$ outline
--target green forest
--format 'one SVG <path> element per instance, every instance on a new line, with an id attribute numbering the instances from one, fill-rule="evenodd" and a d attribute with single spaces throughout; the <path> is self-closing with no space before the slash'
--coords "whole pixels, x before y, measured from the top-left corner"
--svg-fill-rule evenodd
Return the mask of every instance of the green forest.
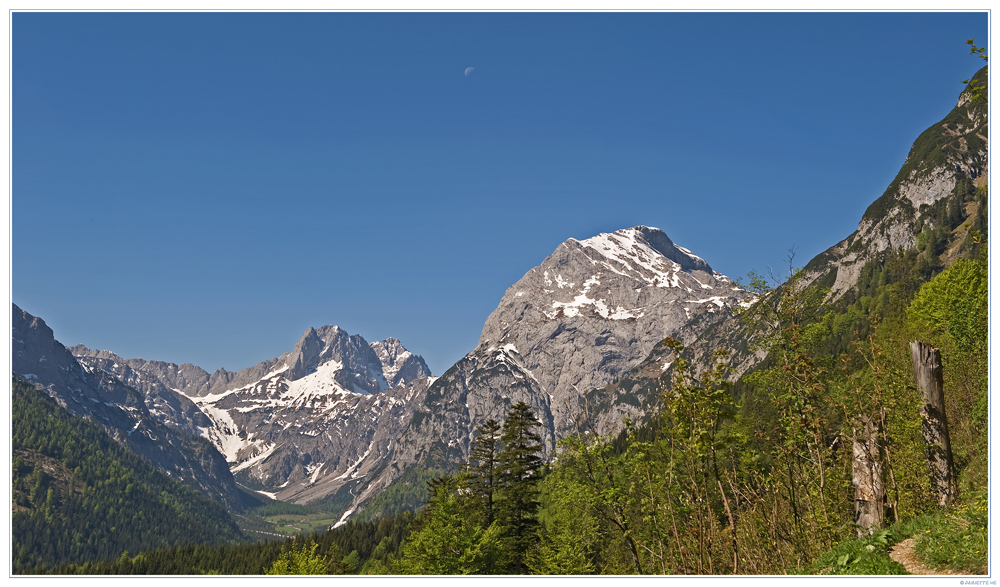
<path id="1" fill-rule="evenodd" d="M 124 553 L 188 543 L 194 536 L 209 544 L 220 544 L 242 537 L 240 530 L 221 506 L 198 491 L 170 478 L 143 458 L 123 446 L 95 424 L 70 414 L 53 400 L 16 377 L 12 383 L 13 443 L 12 480 L 12 502 L 13 568 L 15 572 L 24 572 L 37 566 L 118 557 Z"/>

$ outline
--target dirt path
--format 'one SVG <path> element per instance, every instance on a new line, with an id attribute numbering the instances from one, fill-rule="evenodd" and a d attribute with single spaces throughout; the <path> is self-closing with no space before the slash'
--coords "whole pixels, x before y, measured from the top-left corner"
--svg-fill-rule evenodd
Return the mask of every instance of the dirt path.
<path id="1" fill-rule="evenodd" d="M 938 570 L 925 566 L 917 557 L 915 551 L 915 545 L 918 537 L 911 537 L 896 544 L 889 553 L 890 557 L 897 562 L 903 565 L 909 573 L 916 575 L 953 575 L 962 574 L 957 571 L 951 570 Z"/>

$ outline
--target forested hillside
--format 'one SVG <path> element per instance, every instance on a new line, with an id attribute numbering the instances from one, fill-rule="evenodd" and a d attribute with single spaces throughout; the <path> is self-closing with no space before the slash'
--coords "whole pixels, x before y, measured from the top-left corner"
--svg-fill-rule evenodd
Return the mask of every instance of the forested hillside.
<path id="1" fill-rule="evenodd" d="M 410 532 L 414 518 L 413 512 L 404 512 L 397 515 L 386 516 L 374 521 L 351 521 L 337 529 L 279 540 L 231 544 L 214 547 L 203 545 L 187 545 L 148 551 L 132 556 L 124 556 L 95 563 L 66 564 L 48 570 L 54 574 L 77 574 L 200 575 L 325 574 L 361 574 L 386 571 L 387 567 L 385 562 L 398 551 L 403 540 Z"/>
<path id="2" fill-rule="evenodd" d="M 143 458 L 130 451 L 93 423 L 71 415 L 45 395 L 19 379 L 12 381 L 13 444 L 12 485 L 12 536 L 13 572 L 20 573 L 64 563 L 117 558 L 124 552 L 136 553 L 160 547 L 192 543 L 218 544 L 242 538 L 240 531 L 222 507 L 199 492 L 168 477 Z"/>

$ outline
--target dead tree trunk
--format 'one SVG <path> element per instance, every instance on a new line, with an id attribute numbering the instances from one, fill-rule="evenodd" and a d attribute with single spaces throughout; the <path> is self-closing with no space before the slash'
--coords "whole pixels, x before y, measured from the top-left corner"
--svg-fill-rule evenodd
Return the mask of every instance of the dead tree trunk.
<path id="1" fill-rule="evenodd" d="M 927 445 L 926 450 L 930 468 L 932 490 L 936 493 L 939 505 L 944 506 L 952 504 L 957 497 L 958 491 L 948 430 L 943 393 L 943 373 L 939 350 L 923 342 L 913 341 L 910 345 L 917 385 L 924 393 L 924 404 L 921 409 L 922 421 L 922 434 Z"/>
<path id="2" fill-rule="evenodd" d="M 852 479 L 855 490 L 854 510 L 859 536 L 872 533 L 883 525 L 885 519 L 886 499 L 883 462 L 884 456 L 881 441 L 880 419 L 875 417 L 861 416 L 854 430 Z"/>

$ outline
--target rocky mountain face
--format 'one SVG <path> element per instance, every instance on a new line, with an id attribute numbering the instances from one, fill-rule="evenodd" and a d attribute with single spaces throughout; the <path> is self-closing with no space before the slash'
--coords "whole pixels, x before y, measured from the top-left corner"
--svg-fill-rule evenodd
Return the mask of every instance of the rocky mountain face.
<path id="1" fill-rule="evenodd" d="M 965 201 L 971 187 L 984 186 L 988 178 L 988 104 L 986 100 L 970 101 L 971 90 L 967 87 L 960 95 L 956 106 L 945 118 L 922 133 L 914 143 L 901 169 L 881 197 L 869 206 L 855 232 L 809 262 L 806 267 L 808 282 L 828 285 L 832 301 L 838 299 L 854 287 L 865 264 L 900 249 L 911 250 L 917 248 L 921 234 L 942 224 L 940 210 L 950 204 L 962 206 L 971 217 L 977 212 L 975 203 Z M 987 84 L 985 66 L 971 79 L 970 84 Z"/>
<path id="2" fill-rule="evenodd" d="M 622 427 L 621 415 L 634 412 L 628 398 L 614 398 L 605 405 L 588 405 L 587 393 L 612 383 L 636 366 L 668 335 L 691 341 L 705 326 L 729 314 L 731 309 L 750 300 L 750 296 L 690 251 L 676 245 L 659 229 L 640 226 L 582 240 L 570 239 L 508 289 L 496 309 L 486 321 L 477 347 L 433 383 L 400 439 L 390 465 L 355 501 L 356 505 L 387 486 L 411 465 L 452 467 L 466 460 L 475 429 L 488 418 L 503 422 L 510 405 L 524 400 L 541 420 L 545 453 L 552 454 L 557 441 L 570 434 L 592 429 L 609 434 Z"/>
<path id="3" fill-rule="evenodd" d="M 240 509 L 240 495 L 224 458 L 206 441 L 198 436 L 185 433 L 185 426 L 169 426 L 159 419 L 167 409 L 151 410 L 145 397 L 131 385 L 105 370 L 80 364 L 68 350 L 54 338 L 53 332 L 43 321 L 12 305 L 12 371 L 51 397 L 70 413 L 89 419 L 101 426 L 114 438 L 144 457 L 172 477 L 199 489 L 230 509 Z M 185 398 L 161 388 L 151 401 L 191 420 L 198 420 L 198 410 Z M 134 383 L 139 374 L 130 373 Z"/>
<path id="4" fill-rule="evenodd" d="M 589 253 L 589 261 L 567 259 L 584 242 L 607 244 L 608 234 L 583 241 L 567 241 L 552 256 L 509 289 L 485 327 L 478 347 L 437 380 L 404 436 L 395 460 L 356 502 L 387 486 L 409 463 L 439 464 L 464 461 L 474 428 L 485 418 L 502 419 L 507 405 L 522 400 L 532 405 L 546 429 L 546 449 L 551 451 L 553 441 L 577 430 L 592 430 L 605 436 L 617 432 L 625 416 L 638 423 L 656 412 L 659 393 L 667 389 L 674 357 L 659 341 L 668 334 L 683 342 L 695 373 L 710 366 L 715 349 L 728 349 L 733 380 L 764 359 L 738 317 L 727 311 L 698 312 L 692 307 L 717 295 L 709 292 L 692 300 L 664 299 L 668 308 L 686 308 L 684 319 L 667 311 L 656 317 L 667 325 L 658 336 L 642 337 L 650 332 L 635 309 L 644 304 L 629 295 L 629 286 L 608 288 L 604 275 L 588 275 L 587 271 L 559 271 L 564 267 L 601 267 L 623 277 L 628 274 L 648 280 L 657 274 L 648 267 L 622 272 L 622 265 Z M 935 256 L 947 264 L 975 237 L 973 227 L 985 229 L 986 199 L 974 191 L 985 184 L 988 174 L 988 109 L 986 101 L 971 101 L 968 88 L 960 95 L 957 106 L 941 121 L 919 135 L 896 178 L 866 212 L 854 233 L 810 261 L 805 268 L 805 283 L 829 289 L 828 303 L 845 303 L 857 296 L 858 280 L 867 264 L 885 264 L 893 253 L 929 249 L 937 231 L 948 231 L 946 248 Z M 556 344 L 578 336 L 581 350 Z M 985 86 L 985 67 L 969 83 Z M 680 272 L 699 278 L 696 266 L 683 266 Z M 656 291 L 645 284 L 633 289 L 639 296 Z M 683 288 L 688 294 L 702 289 L 687 280 Z M 954 209 L 965 220 L 950 229 Z M 636 330 L 616 328 L 634 317 Z M 613 251 L 615 247 L 591 246 L 588 252 Z M 719 298 L 712 303 L 731 308 L 735 303 Z M 584 326 L 577 321 L 586 315 L 596 319 Z M 663 256 L 678 264 L 684 261 L 675 254 Z M 655 285 L 665 283 L 663 272 Z"/>
<path id="5" fill-rule="evenodd" d="M 391 338 L 371 344 L 333 325 L 306 331 L 291 352 L 236 373 L 218 371 L 210 375 L 199 367 L 123 358 L 106 351 L 94 351 L 80 345 L 72 349 L 78 360 L 92 369 L 106 371 L 137 387 L 144 395 L 151 411 L 174 427 L 194 431 L 211 440 L 225 458 L 236 477 L 246 485 L 280 500 L 302 502 L 316 500 L 363 482 L 370 471 L 394 448 L 394 442 L 433 379 L 422 358 L 407 351 L 397 339 Z M 167 401 L 177 395 L 181 401 Z"/>

